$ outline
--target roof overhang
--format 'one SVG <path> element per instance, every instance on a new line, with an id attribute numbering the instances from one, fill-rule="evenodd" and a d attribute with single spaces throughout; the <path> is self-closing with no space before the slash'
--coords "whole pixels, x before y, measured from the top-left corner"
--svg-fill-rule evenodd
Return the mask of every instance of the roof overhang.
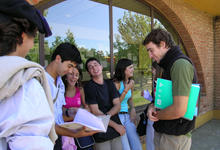
<path id="1" fill-rule="evenodd" d="M 220 1 L 218 0 L 182 0 L 189 4 L 193 7 L 209 14 L 213 16 L 220 16 Z"/>

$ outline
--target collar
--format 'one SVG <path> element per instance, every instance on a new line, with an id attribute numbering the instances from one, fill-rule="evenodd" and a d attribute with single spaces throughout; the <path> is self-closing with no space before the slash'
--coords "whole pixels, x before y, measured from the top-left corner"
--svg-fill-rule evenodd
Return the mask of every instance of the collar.
<path id="1" fill-rule="evenodd" d="M 162 59 L 161 59 L 159 64 L 158 65 L 164 69 L 166 70 L 171 62 L 172 59 L 180 55 L 184 55 L 183 54 L 180 49 L 179 46 L 175 46 L 171 48 L 170 48 Z"/>

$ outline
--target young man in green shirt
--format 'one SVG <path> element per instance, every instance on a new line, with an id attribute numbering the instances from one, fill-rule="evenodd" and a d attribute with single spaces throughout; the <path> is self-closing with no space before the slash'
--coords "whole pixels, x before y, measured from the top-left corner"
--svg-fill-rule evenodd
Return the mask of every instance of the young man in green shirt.
<path id="1" fill-rule="evenodd" d="M 173 150 L 177 149 L 182 150 L 189 150 L 191 146 L 191 136 L 189 136 L 191 131 L 194 127 L 195 123 L 195 118 L 191 121 L 182 118 L 186 112 L 191 85 L 192 83 L 196 83 L 197 80 L 194 66 L 192 65 L 192 61 L 186 56 L 182 53 L 179 47 L 175 45 L 170 33 L 162 29 L 154 29 L 148 34 L 143 43 L 147 50 L 151 59 L 155 60 L 158 64 L 158 65 L 164 69 L 163 73 L 162 78 L 172 81 L 173 87 L 172 91 L 173 95 L 173 104 L 170 106 L 162 110 L 156 110 L 153 103 L 150 105 L 147 114 L 150 120 L 154 121 L 155 137 L 154 136 L 155 150 Z"/>

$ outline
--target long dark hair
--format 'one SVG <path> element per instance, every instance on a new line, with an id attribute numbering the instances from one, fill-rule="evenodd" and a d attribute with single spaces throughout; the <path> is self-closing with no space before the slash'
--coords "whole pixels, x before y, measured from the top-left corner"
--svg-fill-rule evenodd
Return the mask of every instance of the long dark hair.
<path id="1" fill-rule="evenodd" d="M 126 80 L 125 79 L 125 71 L 127 67 L 133 64 L 133 61 L 129 59 L 123 58 L 122 60 L 121 58 L 118 62 L 116 66 L 115 73 L 113 78 L 114 82 L 115 80 L 120 81 Z"/>
<path id="2" fill-rule="evenodd" d="M 78 64 L 75 68 L 77 69 L 79 73 L 79 77 L 78 81 L 75 85 L 75 87 L 81 87 L 81 83 L 83 76 L 82 71 L 79 65 Z M 65 86 L 65 89 L 67 89 L 68 83 L 67 79 L 67 75 L 64 75 L 62 78 L 62 80 Z"/>

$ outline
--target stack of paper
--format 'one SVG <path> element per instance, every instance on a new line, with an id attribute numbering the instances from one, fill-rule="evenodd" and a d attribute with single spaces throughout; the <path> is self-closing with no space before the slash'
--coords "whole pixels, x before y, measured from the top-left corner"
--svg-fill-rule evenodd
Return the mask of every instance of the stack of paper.
<path id="1" fill-rule="evenodd" d="M 155 107 L 161 109 L 163 109 L 173 104 L 172 87 L 172 81 L 159 78 L 157 80 L 156 90 L 155 99 Z M 190 92 L 189 97 L 187 108 L 187 110 L 183 118 L 187 119 L 192 120 L 194 115 L 195 115 L 196 110 L 196 106 L 199 94 L 200 88 L 199 84 L 192 84 Z"/>
<path id="2" fill-rule="evenodd" d="M 95 131 L 106 132 L 107 130 L 110 118 L 110 115 L 96 116 L 86 110 L 79 108 L 75 116 L 74 121 L 70 122 L 66 122 L 60 125 L 62 127 L 64 127 L 70 129 L 78 129 L 83 127 L 84 126 L 85 126 L 87 131 Z"/>

